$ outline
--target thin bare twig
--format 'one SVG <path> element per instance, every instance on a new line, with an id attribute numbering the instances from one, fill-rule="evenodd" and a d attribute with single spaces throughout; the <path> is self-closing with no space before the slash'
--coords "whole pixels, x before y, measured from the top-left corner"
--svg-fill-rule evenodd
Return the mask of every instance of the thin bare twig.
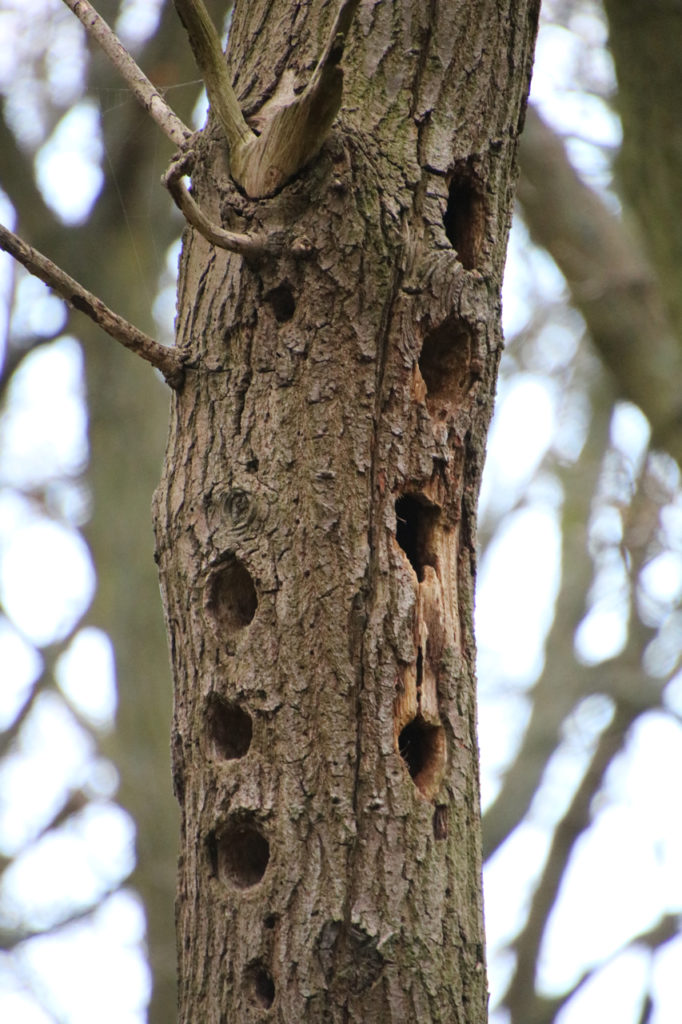
<path id="1" fill-rule="evenodd" d="M 91 800 L 81 787 L 66 793 L 61 804 L 50 819 L 41 827 L 39 832 L 32 838 L 32 843 L 36 843 L 50 832 L 54 832 L 71 819 L 89 806 Z"/>
<path id="2" fill-rule="evenodd" d="M 162 183 L 168 190 L 175 203 L 189 224 L 196 228 L 209 242 L 218 247 L 246 256 L 261 255 L 267 248 L 267 239 L 263 237 L 231 232 L 212 222 L 202 211 L 190 194 L 181 179 L 185 172 L 185 160 L 181 154 L 181 158 L 173 162 L 162 178 Z"/>
<path id="3" fill-rule="evenodd" d="M 40 279 L 59 295 L 72 307 L 84 313 L 113 338 L 160 370 L 169 385 L 174 388 L 180 387 L 183 377 L 183 366 L 181 357 L 177 349 L 163 346 L 111 310 L 98 298 L 88 291 L 41 253 L 34 249 L 12 232 L 0 224 L 0 248 L 9 253 L 34 275 Z"/>
<path id="4" fill-rule="evenodd" d="M 307 239 L 302 236 L 289 243 L 280 231 L 266 236 L 232 232 L 211 221 L 203 212 L 190 194 L 181 179 L 187 170 L 187 158 L 185 154 L 180 154 L 179 158 L 172 163 L 162 178 L 162 182 L 187 221 L 192 226 L 208 241 L 216 246 L 243 256 L 252 258 L 265 254 L 279 254 L 288 250 L 292 255 L 303 256 L 311 252 L 312 247 Z"/>
<path id="5" fill-rule="evenodd" d="M 26 942 L 34 938 L 52 935 L 57 935 L 64 929 L 86 919 L 96 912 L 109 897 L 122 890 L 120 883 L 106 887 L 93 902 L 46 927 L 34 928 L 22 928 L 0 927 L 0 949 L 6 952 L 10 952 L 22 943 Z"/>
<path id="6" fill-rule="evenodd" d="M 101 47 L 113 65 L 127 83 L 135 97 L 167 136 L 177 145 L 182 146 L 190 139 L 192 132 L 173 111 L 139 67 L 107 23 L 94 9 L 87 0 L 64 0 L 64 2 L 79 19 L 88 33 Z"/>
<path id="7" fill-rule="evenodd" d="M 533 896 L 526 924 L 512 944 L 517 956 L 516 968 L 507 991 L 504 1005 L 510 1013 L 512 1022 L 539 1019 L 534 1011 L 542 1003 L 542 997 L 536 993 L 534 984 L 539 952 L 548 917 L 548 912 L 554 905 L 571 854 L 578 838 L 589 824 L 591 804 L 609 766 L 624 744 L 627 732 L 638 712 L 630 707 L 616 704 L 612 721 L 599 737 L 591 760 L 567 810 L 556 828 L 540 880 Z"/>
<path id="8" fill-rule="evenodd" d="M 560 1012 L 595 975 L 599 971 L 603 970 L 608 964 L 612 963 L 626 951 L 643 946 L 652 954 L 680 934 L 680 916 L 676 914 L 665 914 L 651 928 L 636 935 L 622 945 L 616 948 L 610 956 L 595 968 L 591 968 L 583 972 L 577 982 L 568 990 L 559 996 L 550 999 L 539 997 L 536 1002 L 540 1015 L 535 1019 L 555 1020 Z M 645 1024 L 649 1019 L 647 1012 L 650 1008 L 650 995 L 646 994 L 639 1020 L 641 1024 Z"/>

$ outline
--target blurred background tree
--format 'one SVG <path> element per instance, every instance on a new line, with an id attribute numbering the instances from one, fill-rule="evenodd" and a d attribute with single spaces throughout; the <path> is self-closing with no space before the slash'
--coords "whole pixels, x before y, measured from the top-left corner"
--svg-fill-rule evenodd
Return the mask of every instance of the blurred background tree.
<path id="1" fill-rule="evenodd" d="M 682 831 L 677 792 L 682 762 L 682 616 L 682 508 L 678 463 L 682 453 L 682 102 L 682 10 L 671 0 L 638 6 L 631 0 L 546 0 L 521 165 L 518 211 L 504 288 L 507 343 L 481 504 L 478 617 L 487 917 L 494 1022 L 678 1021 Z M 11 263 L 1 261 L 3 363 L 0 375 L 0 905 L 0 1018 L 29 1024 L 59 1021 L 169 1022 L 175 1018 L 173 907 L 177 821 L 169 770 L 170 682 L 154 565 L 149 506 L 160 472 L 166 417 L 165 391 L 150 372 Z M 159 181 L 171 149 L 57 0 L 0 0 L 0 174 L 2 219 L 142 329 L 170 342 L 180 223 Z M 184 120 L 203 120 L 200 84 L 173 6 L 162 0 L 99 0 L 97 6 Z M 227 15 L 224 0 L 210 4 L 216 24 Z"/>

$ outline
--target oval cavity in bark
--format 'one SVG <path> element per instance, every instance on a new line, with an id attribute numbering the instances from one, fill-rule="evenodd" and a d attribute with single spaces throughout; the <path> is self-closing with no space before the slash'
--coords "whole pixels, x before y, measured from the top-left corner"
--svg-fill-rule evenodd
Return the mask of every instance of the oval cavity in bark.
<path id="1" fill-rule="evenodd" d="M 415 785 L 427 799 L 432 799 L 441 781 L 445 762 L 445 734 L 442 726 L 429 724 L 419 715 L 401 730 L 398 740 L 399 752 Z"/>
<path id="2" fill-rule="evenodd" d="M 241 819 L 229 822 L 221 828 L 215 838 L 216 873 L 222 882 L 233 887 L 243 889 L 252 887 L 261 881 L 265 873 L 270 858 L 270 849 L 268 841 L 262 833 L 253 823 Z"/>
<path id="3" fill-rule="evenodd" d="M 275 997 L 275 987 L 273 979 L 269 971 L 260 963 L 256 963 L 249 966 L 247 970 L 247 983 L 254 1002 L 267 1010 L 271 1007 Z"/>
<path id="4" fill-rule="evenodd" d="M 251 716 L 237 704 L 225 700 L 214 694 L 208 701 L 206 712 L 206 733 L 209 744 L 209 754 L 216 759 L 237 759 L 246 755 L 251 744 L 253 728 Z"/>
<path id="5" fill-rule="evenodd" d="M 222 565 L 215 569 L 207 584 L 206 599 L 206 607 L 213 620 L 218 632 L 232 634 L 247 626 L 253 620 L 258 604 L 257 594 L 252 577 L 245 565 L 232 554 Z"/>

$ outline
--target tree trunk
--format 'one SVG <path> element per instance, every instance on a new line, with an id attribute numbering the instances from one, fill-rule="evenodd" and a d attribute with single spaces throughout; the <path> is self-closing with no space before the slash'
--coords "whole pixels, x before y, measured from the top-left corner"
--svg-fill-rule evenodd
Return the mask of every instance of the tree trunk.
<path id="1" fill-rule="evenodd" d="M 248 201 L 231 183 L 224 147 L 214 124 L 201 137 L 191 182 L 203 211 L 228 228 L 308 240 L 307 250 L 247 263 L 187 231 L 181 267 L 176 341 L 189 358 L 186 383 L 173 402 L 166 469 L 156 500 L 157 545 L 175 681 L 174 781 L 183 817 L 178 901 L 181 1022 L 482 1022 L 486 1018 L 472 613 L 476 549 L 476 503 L 500 351 L 499 290 L 511 210 L 514 159 L 529 77 L 538 3 L 414 4 L 362 4 L 346 49 L 343 110 L 320 154 L 304 172 L 271 199 Z M 328 5 L 254 2 L 237 6 L 229 48 L 243 110 L 252 116 L 276 90 L 306 84 L 332 15 Z"/>

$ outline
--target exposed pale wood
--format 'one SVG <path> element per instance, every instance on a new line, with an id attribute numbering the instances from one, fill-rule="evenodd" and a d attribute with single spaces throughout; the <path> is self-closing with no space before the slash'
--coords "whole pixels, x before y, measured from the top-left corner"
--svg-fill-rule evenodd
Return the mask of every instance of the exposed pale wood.
<path id="1" fill-rule="evenodd" d="M 343 82 L 343 74 L 340 64 L 347 35 L 360 0 L 343 0 L 329 34 L 327 43 L 307 86 L 299 95 L 290 96 L 287 102 L 270 103 L 261 117 L 261 133 L 257 138 L 253 138 L 233 155 L 231 171 L 250 197 L 261 197 L 271 195 L 308 164 L 321 148 L 341 105 Z"/>
<path id="2" fill-rule="evenodd" d="M 218 35 L 202 0 L 173 0 L 186 29 L 199 68 L 205 81 L 210 104 L 223 130 L 229 152 L 231 176 L 251 198 L 271 196 L 304 167 L 320 150 L 341 105 L 343 74 L 339 66 L 347 34 L 360 0 L 343 0 L 331 27 L 325 47 L 307 86 L 300 94 L 284 94 L 261 113 L 259 134 L 255 134 L 246 123 L 234 92 L 229 72 L 223 56 Z"/>

